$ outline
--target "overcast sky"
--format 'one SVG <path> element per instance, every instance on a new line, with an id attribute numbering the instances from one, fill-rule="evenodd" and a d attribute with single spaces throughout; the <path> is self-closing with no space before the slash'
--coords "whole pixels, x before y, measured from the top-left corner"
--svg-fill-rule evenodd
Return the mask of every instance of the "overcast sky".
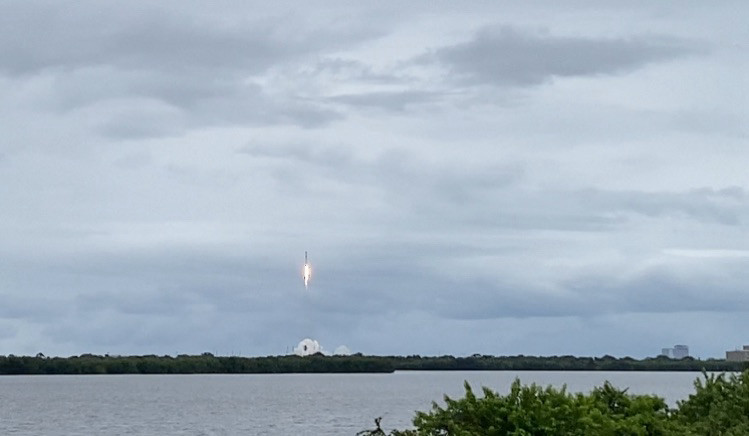
<path id="1" fill-rule="evenodd" d="M 694 356 L 715 357 L 749 341 L 749 7 L 746 2 L 530 2 L 187 2 L 21 1 L 4 1 L 0 7 L 0 354 L 158 353 L 282 354 L 307 336 L 331 351 L 341 344 L 365 354 L 508 354 L 653 356 L 663 347 L 686 343 Z M 314 271 L 309 291 L 305 291 L 300 273 L 306 250 Z"/>

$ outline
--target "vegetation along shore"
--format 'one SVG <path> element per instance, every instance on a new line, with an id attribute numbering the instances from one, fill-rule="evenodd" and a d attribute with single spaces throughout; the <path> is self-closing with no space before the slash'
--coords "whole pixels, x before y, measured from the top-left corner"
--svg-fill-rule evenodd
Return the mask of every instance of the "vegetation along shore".
<path id="1" fill-rule="evenodd" d="M 216 356 L 212 354 L 168 356 L 145 355 L 141 356 L 84 355 L 67 357 L 47 357 L 40 353 L 35 356 L 0 356 L 0 375 L 25 374 L 185 374 L 218 373 L 236 374 L 245 373 L 381 373 L 409 370 L 467 370 L 618 371 L 741 371 L 747 367 L 745 362 L 731 362 L 720 359 L 701 360 L 692 358 L 670 359 L 665 357 L 637 359 L 627 357 L 619 358 L 610 356 L 596 357 L 552 356 L 498 356 L 476 355 L 465 357 L 443 356 L 434 357 L 410 356 L 369 356 L 358 354 L 346 356 L 325 356 L 321 354 L 302 357 L 292 355 L 259 357 Z"/>

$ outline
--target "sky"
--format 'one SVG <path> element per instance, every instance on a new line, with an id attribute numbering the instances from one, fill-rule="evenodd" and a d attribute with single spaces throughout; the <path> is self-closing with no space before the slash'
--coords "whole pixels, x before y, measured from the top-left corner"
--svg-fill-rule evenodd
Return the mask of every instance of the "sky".
<path id="1" fill-rule="evenodd" d="M 688 344 L 693 357 L 717 357 L 749 341 L 749 6 L 745 1 L 401 2 L 91 1 L 57 2 L 9 0 L 0 9 L 0 354 L 213 354 L 250 356 L 286 354 L 304 337 L 314 338 L 329 352 L 342 345 L 364 354 L 653 356 L 675 344 Z M 310 287 L 305 291 L 301 275 L 306 250 L 312 267 Z"/>

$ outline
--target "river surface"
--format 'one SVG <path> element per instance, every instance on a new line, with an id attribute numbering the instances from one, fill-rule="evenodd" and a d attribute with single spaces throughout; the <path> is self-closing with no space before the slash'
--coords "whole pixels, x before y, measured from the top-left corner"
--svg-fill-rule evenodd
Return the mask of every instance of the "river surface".
<path id="1" fill-rule="evenodd" d="M 384 430 L 409 428 L 415 410 L 428 410 L 433 400 L 441 401 L 443 394 L 461 397 L 465 379 L 478 391 L 480 386 L 487 386 L 505 395 L 516 376 L 523 382 L 560 387 L 565 383 L 571 392 L 586 392 L 608 380 L 618 387 L 628 387 L 631 393 L 660 395 L 673 405 L 693 392 L 693 381 L 702 375 L 692 372 L 562 372 L 542 371 L 428 372 L 415 371 L 390 374 L 320 374 L 252 375 L 97 375 L 75 376 L 0 376 L 0 435 L 292 435 L 354 435 L 357 431 L 373 428 L 373 419 L 381 415 Z"/>

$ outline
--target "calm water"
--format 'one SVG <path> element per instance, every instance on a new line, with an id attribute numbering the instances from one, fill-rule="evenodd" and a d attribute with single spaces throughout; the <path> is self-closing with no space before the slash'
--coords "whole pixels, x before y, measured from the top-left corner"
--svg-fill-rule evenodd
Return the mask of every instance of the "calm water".
<path id="1" fill-rule="evenodd" d="M 440 400 L 444 393 L 454 396 L 462 396 L 464 379 L 475 387 L 486 386 L 505 394 L 516 376 L 526 383 L 560 386 L 567 383 L 568 390 L 586 392 L 607 380 L 620 387 L 629 387 L 631 393 L 651 393 L 664 397 L 671 405 L 693 392 L 692 382 L 700 373 L 636 372 L 398 372 L 394 374 L 320 375 L 170 375 L 77 376 L 0 376 L 0 434 L 47 435 L 279 435 L 298 434 L 321 435 L 352 435 L 360 430 L 373 427 L 373 418 L 383 416 L 383 428 L 407 428 L 415 410 L 427 410 L 433 400 Z"/>

